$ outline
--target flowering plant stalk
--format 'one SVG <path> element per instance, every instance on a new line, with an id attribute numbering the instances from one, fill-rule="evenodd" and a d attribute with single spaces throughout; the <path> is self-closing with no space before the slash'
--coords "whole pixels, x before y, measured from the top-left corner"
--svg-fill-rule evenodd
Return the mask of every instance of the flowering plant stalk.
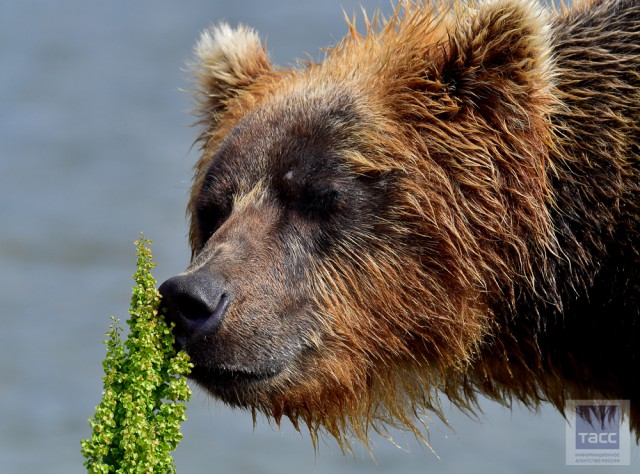
<path id="1" fill-rule="evenodd" d="M 137 268 L 130 308 L 130 317 L 127 321 L 130 331 L 126 341 L 122 343 L 120 322 L 112 316 L 112 321 L 105 343 L 107 350 L 104 362 L 103 397 L 89 422 L 92 429 L 92 437 L 81 442 L 82 453 L 85 458 L 85 466 L 89 473 L 170 473 L 176 470 L 171 454 L 181 439 L 180 425 L 186 418 L 186 402 L 192 396 L 185 377 L 193 368 L 185 351 L 175 354 L 173 333 L 159 313 L 160 296 L 155 287 L 156 282 L 151 273 L 154 266 L 148 240 L 142 234 L 137 244 Z"/>

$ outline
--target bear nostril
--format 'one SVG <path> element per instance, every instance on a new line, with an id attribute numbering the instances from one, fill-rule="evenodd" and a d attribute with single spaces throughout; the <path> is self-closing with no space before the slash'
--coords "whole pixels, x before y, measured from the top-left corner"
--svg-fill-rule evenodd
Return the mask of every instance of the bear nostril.
<path id="1" fill-rule="evenodd" d="M 165 310 L 165 319 L 176 324 L 178 333 L 187 338 L 199 337 L 216 329 L 221 323 L 228 308 L 230 300 L 229 294 L 223 291 L 220 284 L 209 274 L 181 275 L 171 278 L 163 283 L 159 289 L 162 296 L 162 303 Z"/>
<path id="2" fill-rule="evenodd" d="M 184 318 L 191 321 L 196 321 L 206 319 L 215 311 L 207 301 L 188 293 L 180 293 L 176 295 L 174 304 Z"/>
<path id="3" fill-rule="evenodd" d="M 229 302 L 229 298 L 227 294 L 223 292 L 214 309 L 199 319 L 195 320 L 198 325 L 195 331 L 196 335 L 205 334 L 213 331 L 220 325 L 228 307 Z"/>

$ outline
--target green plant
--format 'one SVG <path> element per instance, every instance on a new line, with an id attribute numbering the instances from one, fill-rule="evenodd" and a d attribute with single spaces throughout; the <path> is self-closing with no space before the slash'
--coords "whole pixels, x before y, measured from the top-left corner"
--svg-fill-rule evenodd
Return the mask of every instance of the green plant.
<path id="1" fill-rule="evenodd" d="M 122 343 L 120 322 L 113 317 L 106 342 L 107 352 L 104 362 L 103 397 L 89 422 L 92 429 L 92 438 L 80 442 L 88 473 L 159 473 L 176 472 L 171 454 L 182 437 L 179 425 L 186 419 L 184 402 L 189 400 L 191 393 L 184 376 L 193 368 L 185 351 L 176 354 L 173 347 L 174 339 L 170 328 L 158 312 L 160 296 L 155 287 L 156 282 L 150 272 L 154 265 L 148 241 L 141 235 L 137 244 L 137 268 L 130 308 L 130 317 L 127 321 L 130 331 L 126 341 Z"/>

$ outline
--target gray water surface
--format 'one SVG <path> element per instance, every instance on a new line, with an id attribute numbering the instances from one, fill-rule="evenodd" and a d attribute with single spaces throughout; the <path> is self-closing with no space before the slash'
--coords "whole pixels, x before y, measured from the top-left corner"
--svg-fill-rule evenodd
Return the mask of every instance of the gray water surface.
<path id="1" fill-rule="evenodd" d="M 190 96 L 179 90 L 190 88 L 183 68 L 198 33 L 209 24 L 223 19 L 250 24 L 260 30 L 276 63 L 288 66 L 307 52 L 320 58 L 319 48 L 336 42 L 346 31 L 340 4 L 350 13 L 359 10 L 359 2 L 347 0 L 313 1 L 167 1 L 5 0 L 0 3 L 0 245 L 0 473 L 81 473 L 83 469 L 79 441 L 89 436 L 88 420 L 100 399 L 104 335 L 111 315 L 126 318 L 135 259 L 134 241 L 141 230 L 155 242 L 156 278 L 160 281 L 184 269 L 189 257 L 184 214 L 192 165 L 197 154 L 189 149 L 196 133 L 190 126 Z M 561 416 L 546 406 L 536 415 L 517 405 L 511 411 L 490 401 L 481 401 L 485 413 L 477 423 L 454 409 L 446 411 L 455 432 L 435 422 L 430 439 L 437 456 L 404 433 L 393 433 L 399 447 L 379 436 L 372 439 L 373 461 L 367 450 L 356 447 L 353 456 L 343 456 L 334 441 L 326 440 L 315 454 L 308 435 L 295 432 L 286 422 L 280 431 L 260 417 L 254 431 L 250 413 L 231 410 L 196 389 L 183 430 L 185 437 L 174 456 L 180 473 L 470 472 L 475 473 L 606 472 L 601 469 L 565 468 L 564 453 L 565 427 Z M 632 467 L 611 468 L 608 472 L 637 472 L 640 456 L 637 447 L 632 450 Z M 379 2 L 361 1 L 370 11 Z M 381 1 L 382 6 L 389 12 L 389 2 Z"/>

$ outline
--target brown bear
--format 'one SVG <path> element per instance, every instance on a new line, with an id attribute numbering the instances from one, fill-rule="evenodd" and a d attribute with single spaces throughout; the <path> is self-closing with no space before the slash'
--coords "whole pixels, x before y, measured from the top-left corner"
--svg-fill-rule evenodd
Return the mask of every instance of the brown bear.
<path id="1" fill-rule="evenodd" d="M 478 393 L 506 403 L 516 399 L 532 407 L 547 400 L 562 410 L 566 399 L 631 399 L 631 427 L 640 429 L 640 77 L 640 3 L 636 0 L 591 0 L 554 12 L 526 0 L 490 0 L 471 5 L 404 2 L 388 20 L 366 20 L 366 34 L 360 34 L 352 21 L 345 39 L 326 53 L 325 61 L 288 69 L 272 67 L 255 31 L 223 25 L 205 32 L 195 48 L 202 154 L 196 165 L 190 204 L 192 261 L 186 271 L 160 286 L 169 321 L 174 322 L 177 345 L 187 350 L 195 366 L 191 377 L 215 396 L 232 405 L 306 424 L 314 436 L 323 428 L 341 441 L 353 435 L 366 442 L 368 430 L 390 424 L 421 432 L 418 413 L 425 408 L 440 413 L 440 392 L 463 408 L 473 408 Z"/>

